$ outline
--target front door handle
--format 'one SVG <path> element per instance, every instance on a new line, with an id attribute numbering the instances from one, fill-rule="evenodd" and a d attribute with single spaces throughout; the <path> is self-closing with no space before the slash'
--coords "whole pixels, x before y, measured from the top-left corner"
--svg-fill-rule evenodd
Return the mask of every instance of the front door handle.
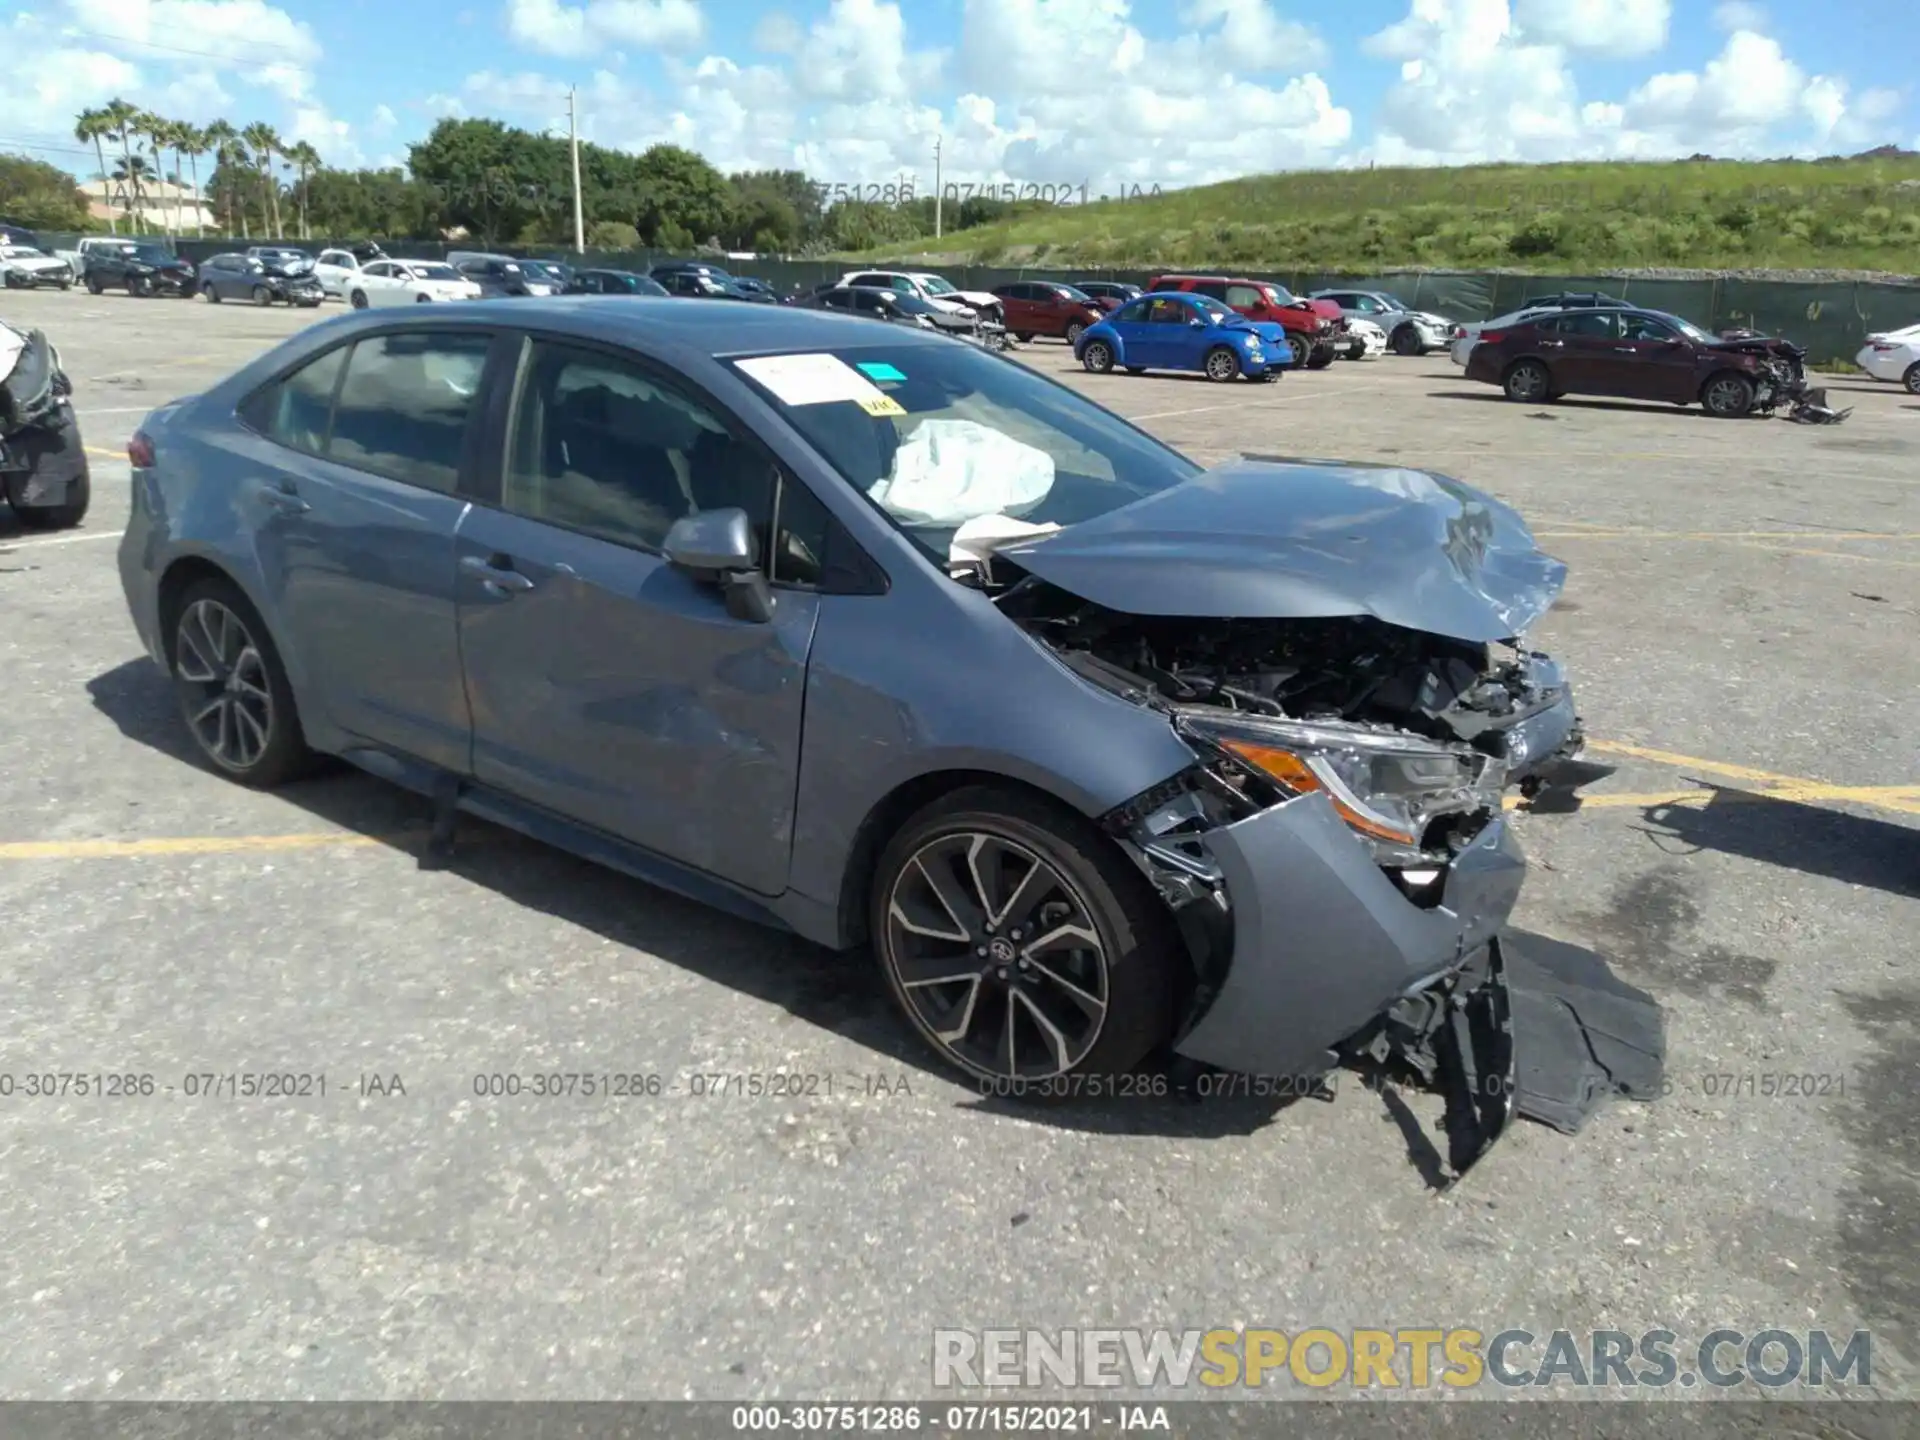
<path id="1" fill-rule="evenodd" d="M 502 595 L 525 592 L 534 588 L 534 581 L 510 567 L 507 557 L 497 555 L 492 557 L 466 556 L 460 560 L 461 570 L 478 579 L 493 593 Z"/>
<path id="2" fill-rule="evenodd" d="M 1543 339 L 1540 343 L 1542 348 L 1562 348 L 1566 342 L 1555 339 Z"/>
<path id="3" fill-rule="evenodd" d="M 300 498 L 290 482 L 283 481 L 263 489 L 261 493 L 265 501 L 273 508 L 285 514 L 294 515 L 306 513 L 311 509 L 309 503 Z"/>

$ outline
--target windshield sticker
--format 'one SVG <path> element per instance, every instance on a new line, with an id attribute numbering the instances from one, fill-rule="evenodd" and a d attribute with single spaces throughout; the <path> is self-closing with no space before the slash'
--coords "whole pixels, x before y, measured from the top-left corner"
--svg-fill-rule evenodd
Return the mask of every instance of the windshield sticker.
<path id="1" fill-rule="evenodd" d="M 863 400 L 859 402 L 861 409 L 870 416 L 883 417 L 904 415 L 908 413 L 896 400 L 889 396 L 882 394 L 871 400 Z"/>
<path id="2" fill-rule="evenodd" d="M 873 380 L 883 382 L 904 382 L 908 377 L 894 365 L 884 362 L 863 362 L 858 365 L 858 369 Z"/>
<path id="3" fill-rule="evenodd" d="M 765 387 L 780 403 L 795 406 L 851 401 L 864 405 L 886 399 L 870 380 L 841 359 L 828 353 L 764 356 L 734 362 L 739 370 Z"/>

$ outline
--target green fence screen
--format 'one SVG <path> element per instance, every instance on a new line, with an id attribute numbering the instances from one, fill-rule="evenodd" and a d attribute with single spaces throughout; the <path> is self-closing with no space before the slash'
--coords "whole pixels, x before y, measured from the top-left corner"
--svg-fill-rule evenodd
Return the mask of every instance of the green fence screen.
<path id="1" fill-rule="evenodd" d="M 1810 362 L 1852 361 L 1867 333 L 1920 324 L 1920 280 L 1905 284 L 1840 281 L 1821 283 L 1731 279 L 1674 280 L 1475 272 L 1406 271 L 1364 276 L 1311 272 L 1254 271 L 1252 277 L 1276 281 L 1303 295 L 1322 288 L 1371 289 L 1390 294 L 1410 305 L 1461 321 L 1482 320 L 1514 310 L 1536 295 L 1564 291 L 1602 291 L 1651 308 L 1677 314 L 1711 331 L 1740 325 L 1785 337 L 1808 348 Z M 1114 279 L 1145 285 L 1153 272 L 949 266 L 940 272 L 960 288 L 986 290 L 1021 279 Z M 720 262 L 736 273 L 761 279 L 784 294 L 804 290 L 848 272 L 845 260 L 765 260 Z M 584 258 L 562 250 L 516 252 L 532 257 L 638 271 L 675 257 L 666 253 L 589 251 Z M 228 240 L 187 240 L 171 247 L 195 262 L 249 242 Z M 451 247 L 444 243 L 392 241 L 387 246 L 394 254 L 439 260 Z M 51 249 L 72 248 L 75 236 L 42 236 Z M 317 239 L 293 243 L 312 253 L 339 242 Z"/>

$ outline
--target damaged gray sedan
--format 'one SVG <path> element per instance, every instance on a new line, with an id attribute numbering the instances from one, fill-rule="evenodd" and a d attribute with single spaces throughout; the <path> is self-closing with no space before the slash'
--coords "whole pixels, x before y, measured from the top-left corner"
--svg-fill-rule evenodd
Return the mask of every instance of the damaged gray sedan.
<path id="1" fill-rule="evenodd" d="M 1573 947 L 1516 943 L 1506 928 L 1526 868 L 1501 809 L 1510 790 L 1548 783 L 1582 743 L 1571 691 L 1558 666 L 1523 641 L 1564 580 L 1512 510 L 1465 485 L 1418 471 L 1252 458 L 1207 471 L 1079 394 L 998 355 L 846 317 L 751 306 L 719 328 L 672 301 L 641 298 L 348 317 L 308 329 L 208 392 L 153 412 L 132 442 L 133 506 L 119 561 L 132 617 L 208 764 L 245 784 L 275 785 L 333 754 L 432 798 L 435 859 L 445 860 L 461 813 L 478 814 L 699 899 L 840 949 L 870 945 L 902 1013 L 945 1062 L 999 1090 L 1098 1093 L 1143 1064 L 1310 1079 L 1344 1063 L 1433 1083 L 1446 1093 L 1453 1168 L 1472 1163 L 1517 1109 L 1572 1130 L 1607 1093 L 1650 1094 L 1661 1063 L 1658 1010 Z"/>

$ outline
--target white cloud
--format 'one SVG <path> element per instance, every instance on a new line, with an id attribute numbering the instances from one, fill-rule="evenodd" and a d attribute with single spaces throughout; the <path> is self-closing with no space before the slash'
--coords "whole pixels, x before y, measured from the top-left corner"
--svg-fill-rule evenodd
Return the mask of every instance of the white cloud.
<path id="1" fill-rule="evenodd" d="M 1667 44 L 1671 14 L 1671 0 L 1514 0 L 1513 21 L 1525 40 L 1561 46 L 1569 51 L 1607 56 L 1635 56 L 1657 52 Z"/>
<path id="2" fill-rule="evenodd" d="M 383 134 L 392 130 L 398 123 L 398 116 L 391 107 L 383 103 L 376 106 L 368 128 L 376 134 Z"/>
<path id="3" fill-rule="evenodd" d="M 1329 63 L 1329 50 L 1319 34 L 1310 26 L 1281 17 L 1268 0 L 1190 0 L 1180 13 L 1183 21 L 1203 33 L 1218 25 L 1217 31 L 1209 37 L 1224 46 L 1225 59 L 1236 68 L 1250 74 L 1268 72 L 1301 73 Z"/>
<path id="4" fill-rule="evenodd" d="M 366 155 L 355 138 L 352 124 L 330 114 L 324 107 L 316 104 L 298 108 L 290 125 L 281 130 L 283 144 L 290 145 L 305 142 L 312 145 L 325 164 L 334 168 L 355 169 L 366 165 Z"/>
<path id="5" fill-rule="evenodd" d="M 705 20 L 697 0 L 591 0 L 585 5 L 566 5 L 557 0 L 509 0 L 508 33 L 516 41 L 540 52 L 566 58 L 583 58 L 600 55 L 620 44 L 666 51 L 681 51 L 697 43 L 705 32 Z"/>
<path id="6" fill-rule="evenodd" d="M 794 68 L 794 81 L 802 92 L 811 97 L 902 102 L 924 91 L 938 79 L 939 56 L 908 53 L 905 25 L 899 5 L 878 0 L 832 0 L 827 16 L 811 26 Z"/>
<path id="7" fill-rule="evenodd" d="M 1718 28 L 1729 33 L 1742 30 L 1764 32 L 1768 23 L 1768 14 L 1763 6 L 1744 0 L 1724 0 L 1714 9 L 1713 20 Z"/>
<path id="8" fill-rule="evenodd" d="M 755 49 L 769 54 L 791 54 L 799 50 L 805 39 L 805 32 L 798 22 L 784 12 L 773 11 L 764 14 L 756 24 L 752 43 Z"/>

